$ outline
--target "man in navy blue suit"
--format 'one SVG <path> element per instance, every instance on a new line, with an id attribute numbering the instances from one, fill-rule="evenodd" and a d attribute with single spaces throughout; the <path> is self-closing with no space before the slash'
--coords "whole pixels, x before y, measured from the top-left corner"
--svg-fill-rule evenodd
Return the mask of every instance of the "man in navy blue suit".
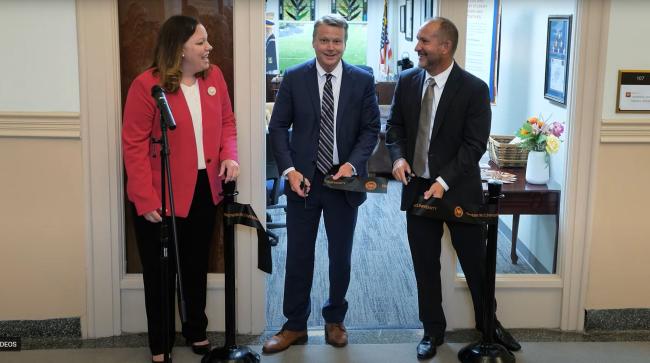
<path id="1" fill-rule="evenodd" d="M 329 297 L 322 308 L 325 324 L 325 339 L 328 344 L 338 347 L 346 346 L 348 338 L 343 322 L 349 305 L 345 298 L 349 284 L 352 243 L 358 208 L 366 199 L 365 193 L 335 190 L 323 186 L 323 179 L 330 174 L 335 179 L 356 175 L 367 176 L 367 162 L 378 140 L 379 125 L 379 113 L 372 74 L 341 61 L 346 45 L 348 24 L 340 17 L 328 14 L 315 22 L 312 42 L 316 58 L 286 70 L 277 97 L 269 126 L 270 142 L 280 173 L 288 179 L 285 188 L 287 199 L 287 253 L 283 311 L 287 320 L 281 331 L 265 342 L 262 352 L 275 353 L 307 341 L 307 321 L 310 314 L 310 294 L 313 276 L 315 243 L 322 213 L 328 240 L 329 274 Z"/>
<path id="2" fill-rule="evenodd" d="M 485 152 L 490 131 L 491 111 L 488 86 L 482 81 L 461 68 L 452 59 L 458 43 L 458 29 L 449 19 L 435 18 L 424 23 L 418 32 L 416 50 L 420 67 L 402 72 L 397 84 L 387 125 L 386 144 L 393 161 L 393 176 L 403 183 L 401 209 L 406 211 L 407 231 L 418 291 L 419 315 L 424 327 L 424 336 L 417 348 L 417 358 L 428 359 L 436 355 L 436 346 L 443 344 L 446 325 L 442 304 L 440 273 L 440 256 L 443 222 L 407 213 L 419 198 L 440 198 L 470 210 L 476 209 L 484 200 L 478 161 Z M 474 308 L 476 326 L 480 331 L 483 321 L 482 295 L 486 246 L 482 226 L 445 221 L 449 229 L 453 245 L 456 251 L 470 290 Z M 514 351 L 521 349 L 519 343 L 497 321 L 494 336 L 497 342 Z"/>

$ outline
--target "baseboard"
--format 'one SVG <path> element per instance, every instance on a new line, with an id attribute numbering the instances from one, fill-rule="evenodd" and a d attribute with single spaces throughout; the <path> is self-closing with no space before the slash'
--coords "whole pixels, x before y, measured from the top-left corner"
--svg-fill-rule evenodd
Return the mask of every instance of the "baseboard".
<path id="1" fill-rule="evenodd" d="M 623 330 L 650 330 L 650 308 L 629 308 L 625 309 L 593 309 L 585 311 L 585 331 L 604 330 L 610 331 Z"/>
<path id="2" fill-rule="evenodd" d="M 31 337 L 81 337 L 81 326 L 79 316 L 72 318 L 64 318 L 40 320 L 16 320 L 0 321 L 0 331 L 2 336 Z"/>
<path id="3" fill-rule="evenodd" d="M 518 237 L 516 246 L 517 250 L 528 262 L 534 269 L 538 274 L 550 274 L 550 272 L 536 257 Z M 504 233 L 511 241 L 512 230 L 499 218 L 499 230 L 504 232 Z"/>

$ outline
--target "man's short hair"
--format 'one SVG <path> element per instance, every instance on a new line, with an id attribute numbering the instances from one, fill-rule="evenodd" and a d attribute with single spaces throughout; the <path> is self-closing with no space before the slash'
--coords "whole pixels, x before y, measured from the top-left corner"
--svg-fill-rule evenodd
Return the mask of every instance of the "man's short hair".
<path id="1" fill-rule="evenodd" d="M 459 35 L 458 30 L 454 23 L 450 20 L 446 18 L 442 17 L 435 17 L 430 20 L 436 22 L 440 24 L 439 33 L 443 40 L 451 42 L 451 47 L 452 55 L 454 54 L 457 48 Z"/>
<path id="2" fill-rule="evenodd" d="M 325 25 L 343 28 L 345 32 L 345 42 L 347 42 L 348 36 L 348 24 L 346 20 L 342 17 L 338 15 L 334 14 L 333 14 L 323 16 L 315 21 L 312 36 L 312 40 L 315 40 L 317 29 L 320 25 Z"/>

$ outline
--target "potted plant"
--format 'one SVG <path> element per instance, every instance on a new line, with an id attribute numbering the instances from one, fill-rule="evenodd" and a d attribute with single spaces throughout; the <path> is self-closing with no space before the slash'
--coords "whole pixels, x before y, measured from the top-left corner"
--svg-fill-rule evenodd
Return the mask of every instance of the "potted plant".
<path id="1" fill-rule="evenodd" d="M 520 139 L 518 146 L 529 150 L 526 168 L 526 182 L 533 184 L 546 184 L 550 178 L 550 172 L 549 163 L 550 159 L 549 155 L 556 153 L 559 149 L 561 141 L 559 138 L 564 131 L 564 124 L 559 122 L 549 122 L 537 117 L 529 117 L 515 135 Z"/>

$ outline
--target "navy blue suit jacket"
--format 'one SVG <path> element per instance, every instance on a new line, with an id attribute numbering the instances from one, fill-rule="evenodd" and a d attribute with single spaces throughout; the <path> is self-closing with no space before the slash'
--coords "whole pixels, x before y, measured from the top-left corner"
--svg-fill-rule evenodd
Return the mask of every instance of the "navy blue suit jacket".
<path id="1" fill-rule="evenodd" d="M 307 178 L 312 181 L 316 168 L 316 159 L 320 127 L 321 103 L 317 78 L 316 59 L 304 63 L 290 68 L 285 71 L 277 96 L 269 126 L 270 142 L 280 174 L 292 166 Z M 378 134 L 380 126 L 378 107 L 373 76 L 367 72 L 344 62 L 341 80 L 336 125 L 336 141 L 340 165 L 347 162 L 352 164 L 359 176 L 367 176 L 367 162 L 378 141 Z M 359 206 L 366 198 L 366 193 L 346 192 L 348 203 L 353 206 Z M 291 190 L 289 185 L 285 182 L 285 192 L 288 198 L 299 199 L 298 195 Z"/>
<path id="2" fill-rule="evenodd" d="M 486 150 L 491 124 L 491 111 L 488 87 L 483 81 L 464 70 L 455 63 L 445 85 L 435 113 L 434 125 L 431 134 L 428 156 L 428 165 L 431 179 L 441 176 L 450 189 L 442 195 L 444 200 L 472 209 L 483 202 L 483 196 L 480 172 L 478 162 Z M 403 157 L 412 167 L 420 113 L 423 86 L 427 71 L 421 68 L 414 68 L 401 73 L 395 90 L 390 116 L 387 122 L 386 145 L 393 161 Z M 403 187 L 401 210 L 409 210 L 420 194 L 413 183 Z"/>

